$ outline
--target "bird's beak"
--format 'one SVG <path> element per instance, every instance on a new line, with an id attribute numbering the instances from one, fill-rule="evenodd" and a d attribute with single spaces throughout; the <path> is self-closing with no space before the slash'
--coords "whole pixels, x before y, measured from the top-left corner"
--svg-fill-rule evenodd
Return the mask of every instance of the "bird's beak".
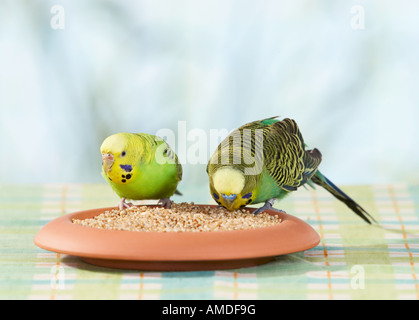
<path id="1" fill-rule="evenodd" d="M 103 168 L 105 172 L 106 172 L 110 171 L 114 162 L 114 158 L 112 154 L 110 153 L 102 153 Z"/>
<path id="2" fill-rule="evenodd" d="M 233 210 L 234 203 L 237 197 L 237 195 L 235 194 L 228 195 L 224 194 L 221 194 L 224 200 L 225 205 L 228 210 Z"/>

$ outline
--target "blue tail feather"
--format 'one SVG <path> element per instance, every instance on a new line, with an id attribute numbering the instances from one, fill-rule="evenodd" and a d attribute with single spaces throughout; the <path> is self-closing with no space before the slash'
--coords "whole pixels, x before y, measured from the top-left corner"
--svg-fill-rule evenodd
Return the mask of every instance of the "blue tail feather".
<path id="1" fill-rule="evenodd" d="M 368 223 L 377 222 L 370 214 L 351 198 L 332 182 L 327 178 L 319 171 L 317 171 L 311 180 L 316 184 L 321 186 L 331 193 L 335 197 L 346 204 L 349 208 Z"/>

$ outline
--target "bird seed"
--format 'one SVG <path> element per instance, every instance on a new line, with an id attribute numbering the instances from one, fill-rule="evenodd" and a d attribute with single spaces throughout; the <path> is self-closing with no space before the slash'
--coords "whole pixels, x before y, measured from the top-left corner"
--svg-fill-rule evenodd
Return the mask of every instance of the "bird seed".
<path id="1" fill-rule="evenodd" d="M 198 206 L 193 203 L 173 203 L 170 210 L 163 207 L 135 206 L 122 210 L 115 209 L 107 211 L 92 218 L 86 219 L 73 219 L 73 223 L 89 227 L 110 230 L 141 231 L 150 232 L 204 232 L 253 229 L 258 228 L 272 226 L 279 224 L 282 220 L 276 215 L 271 215 L 265 212 L 256 215 L 245 209 L 241 209 L 234 211 L 229 211 L 224 208 L 216 208 L 208 206 Z"/>

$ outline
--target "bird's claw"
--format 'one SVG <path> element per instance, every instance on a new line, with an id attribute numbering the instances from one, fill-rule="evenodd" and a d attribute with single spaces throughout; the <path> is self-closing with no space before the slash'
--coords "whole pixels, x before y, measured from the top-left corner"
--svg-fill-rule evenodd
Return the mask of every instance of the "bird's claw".
<path id="1" fill-rule="evenodd" d="M 119 210 L 123 210 L 132 206 L 134 205 L 131 203 L 124 202 L 126 201 L 126 199 L 124 196 L 118 204 L 118 206 Z"/>
<path id="2" fill-rule="evenodd" d="M 257 215 L 268 209 L 269 209 L 271 208 L 266 208 L 265 204 L 264 206 L 263 206 L 259 208 L 252 213 L 255 215 Z"/>
<path id="3" fill-rule="evenodd" d="M 170 198 L 163 198 L 159 200 L 158 203 L 160 205 L 167 209 L 170 209 L 171 208 L 172 200 L 171 202 Z"/>
<path id="4" fill-rule="evenodd" d="M 267 200 L 264 205 L 253 212 L 254 215 L 257 215 L 261 213 L 266 210 L 271 210 L 276 211 L 280 213 L 287 213 L 284 211 L 279 209 L 273 208 L 273 205 L 275 201 L 275 198 L 274 198 Z"/>

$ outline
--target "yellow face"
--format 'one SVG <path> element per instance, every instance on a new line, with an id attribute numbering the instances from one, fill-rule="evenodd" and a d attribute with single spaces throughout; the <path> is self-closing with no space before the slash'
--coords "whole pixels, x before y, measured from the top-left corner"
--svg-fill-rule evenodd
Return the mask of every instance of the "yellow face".
<path id="1" fill-rule="evenodd" d="M 134 162 L 137 155 L 132 152 L 133 148 L 130 147 L 128 134 L 119 133 L 109 137 L 103 142 L 100 150 L 102 155 L 102 163 L 103 171 L 109 180 L 114 183 L 123 184 L 129 183 L 132 179 L 135 173 Z"/>
<path id="2" fill-rule="evenodd" d="M 245 178 L 243 173 L 237 170 L 228 167 L 226 168 L 222 168 L 215 172 L 212 178 L 211 194 L 214 200 L 221 206 L 231 211 L 240 209 L 251 203 L 255 198 L 256 194 L 253 192 L 245 192 Z"/>
<path id="3" fill-rule="evenodd" d="M 255 195 L 251 192 L 243 195 L 241 194 L 231 194 L 219 193 L 215 191 L 212 191 L 212 196 L 215 201 L 221 206 L 231 211 L 240 209 L 252 203 L 253 199 L 255 198 Z"/>

